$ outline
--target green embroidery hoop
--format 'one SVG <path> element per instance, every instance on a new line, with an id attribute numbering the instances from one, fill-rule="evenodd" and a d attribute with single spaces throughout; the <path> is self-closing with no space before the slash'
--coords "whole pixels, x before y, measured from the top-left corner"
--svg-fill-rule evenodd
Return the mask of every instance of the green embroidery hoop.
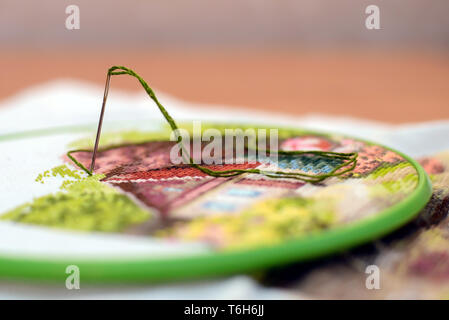
<path id="1" fill-rule="evenodd" d="M 417 186 L 409 196 L 393 206 L 374 215 L 349 224 L 335 227 L 331 229 L 298 239 L 290 240 L 274 245 L 255 248 L 221 252 L 214 252 L 189 256 L 166 258 L 157 258 L 146 257 L 131 259 L 107 259 L 100 261 L 87 258 L 61 259 L 40 259 L 24 257 L 11 257 L 0 253 L 0 277 L 9 278 L 52 280 L 57 281 L 65 281 L 66 276 L 65 272 L 66 266 L 76 264 L 82 272 L 82 280 L 88 282 L 139 282 L 146 281 L 150 282 L 191 278 L 209 277 L 260 270 L 277 265 L 308 260 L 343 251 L 387 234 L 408 222 L 419 213 L 431 197 L 431 184 L 427 175 L 421 166 L 414 160 L 402 153 L 387 147 L 383 147 L 400 155 L 412 165 L 416 171 L 418 178 Z M 0 142 L 31 137 L 50 135 L 66 132 L 84 131 L 88 128 L 77 126 L 24 132 L 0 136 Z"/>

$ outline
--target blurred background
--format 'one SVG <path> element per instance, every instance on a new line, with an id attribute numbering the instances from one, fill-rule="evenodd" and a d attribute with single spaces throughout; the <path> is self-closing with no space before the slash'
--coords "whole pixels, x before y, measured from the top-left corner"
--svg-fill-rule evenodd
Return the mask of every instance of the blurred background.
<path id="1" fill-rule="evenodd" d="M 221 0 L 208 1 L 200 0 L 129 0 L 125 1 L 49 0 L 32 1 L 14 0 L 0 0 L 0 101 L 30 86 L 61 78 L 72 78 L 103 85 L 107 68 L 113 65 L 124 65 L 134 69 L 158 90 L 192 102 L 225 104 L 235 108 L 246 108 L 295 115 L 314 113 L 358 117 L 394 123 L 413 122 L 449 118 L 449 0 L 241 0 L 237 1 Z M 365 8 L 376 4 L 380 10 L 380 30 L 368 30 L 365 26 Z M 65 12 L 68 5 L 77 5 L 80 10 L 80 30 L 67 30 L 65 22 L 69 15 Z M 142 89 L 131 79 L 114 79 L 113 86 L 134 92 Z"/>

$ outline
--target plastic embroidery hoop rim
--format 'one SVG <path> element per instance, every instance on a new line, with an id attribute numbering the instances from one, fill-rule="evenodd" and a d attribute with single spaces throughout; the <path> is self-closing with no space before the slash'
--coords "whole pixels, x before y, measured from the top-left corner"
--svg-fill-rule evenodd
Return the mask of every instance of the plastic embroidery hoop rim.
<path id="1" fill-rule="evenodd" d="M 382 147 L 398 154 L 410 163 L 416 170 L 418 177 L 418 183 L 415 189 L 409 196 L 400 202 L 372 216 L 364 218 L 359 221 L 295 239 L 288 240 L 278 244 L 267 246 L 220 252 L 212 252 L 180 257 L 156 258 L 113 259 L 109 258 L 103 260 L 74 258 L 70 259 L 41 259 L 0 255 L 0 277 L 7 278 L 65 281 L 66 277 L 65 270 L 67 266 L 75 264 L 80 268 L 83 282 L 151 282 L 212 277 L 261 270 L 266 268 L 288 263 L 299 262 L 340 252 L 383 236 L 405 224 L 415 217 L 426 205 L 432 194 L 432 189 L 429 177 L 417 161 L 394 149 L 362 139 L 341 135 L 342 136 Z M 92 128 L 89 126 L 67 126 L 56 128 L 14 133 L 0 136 L 0 142 L 17 139 L 57 134 L 67 132 L 82 131 Z M 324 136 L 331 133 L 300 129 L 283 125 L 282 129 Z M 255 128 L 267 126 L 254 125 Z"/>

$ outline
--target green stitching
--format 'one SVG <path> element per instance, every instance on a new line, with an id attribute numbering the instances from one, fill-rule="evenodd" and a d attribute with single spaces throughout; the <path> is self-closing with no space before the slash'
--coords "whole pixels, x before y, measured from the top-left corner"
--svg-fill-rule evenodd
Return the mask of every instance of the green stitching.
<path id="1" fill-rule="evenodd" d="M 306 154 L 341 160 L 343 161 L 340 165 L 336 166 L 333 170 L 325 174 L 319 174 L 315 175 L 311 174 L 286 172 L 282 171 L 268 171 L 256 169 L 237 169 L 218 171 L 220 170 L 212 170 L 195 163 L 190 155 L 184 147 L 182 141 L 182 137 L 178 132 L 179 129 L 176 123 L 159 101 L 154 92 L 142 78 L 132 70 L 123 66 L 114 66 L 109 69 L 107 74 L 108 78 L 114 75 L 122 75 L 126 74 L 135 77 L 140 83 L 149 96 L 155 103 L 177 137 L 177 142 L 180 146 L 182 152 L 181 153 L 185 160 L 188 160 L 189 165 L 211 176 L 218 177 L 231 177 L 246 173 L 262 174 L 268 177 L 277 178 L 290 178 L 314 183 L 322 181 L 329 177 L 340 176 L 354 169 L 356 165 L 358 155 L 356 152 L 344 153 L 321 151 L 275 151 L 279 154 L 288 155 L 302 155 Z M 78 161 L 71 154 L 75 152 L 92 152 L 92 150 L 72 150 L 67 153 L 67 157 L 75 164 L 89 175 L 93 175 L 91 171 Z M 268 152 L 275 152 L 267 149 Z M 258 151 L 257 146 L 254 150 Z"/>

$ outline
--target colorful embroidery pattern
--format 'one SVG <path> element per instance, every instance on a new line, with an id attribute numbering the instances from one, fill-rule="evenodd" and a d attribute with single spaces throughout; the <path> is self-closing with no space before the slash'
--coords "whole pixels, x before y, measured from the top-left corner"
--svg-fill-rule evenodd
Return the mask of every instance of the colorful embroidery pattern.
<path id="1" fill-rule="evenodd" d="M 103 203 L 104 208 L 116 205 L 107 197 L 89 199 L 82 209 L 91 212 L 91 218 L 97 222 L 88 224 L 60 223 L 60 218 L 37 210 L 34 203 L 23 209 L 16 209 L 1 218 L 16 221 L 79 229 L 118 232 L 129 232 L 165 238 L 175 241 L 203 241 L 218 249 L 228 249 L 271 244 L 353 222 L 377 213 L 401 201 L 413 192 L 417 184 L 417 173 L 413 166 L 396 153 L 382 147 L 339 136 L 326 136 L 292 131 L 288 133 L 283 131 L 279 145 L 285 150 L 318 150 L 359 153 L 359 160 L 354 170 L 339 177 L 332 177 L 315 184 L 292 179 L 267 177 L 262 175 L 247 173 L 233 177 L 212 177 L 188 165 L 173 165 L 170 161 L 170 151 L 175 142 L 146 139 L 146 134 L 137 134 L 137 141 L 121 139 L 122 145 L 112 147 L 98 153 L 95 172 L 103 175 L 99 189 L 107 188 L 116 197 L 129 201 L 121 207 L 126 219 L 116 210 L 112 210 L 111 217 L 105 217 L 98 212 L 100 204 L 91 203 L 97 201 Z M 342 163 L 338 160 L 315 156 L 280 155 L 278 161 L 262 160 L 239 164 L 203 165 L 213 170 L 242 169 L 253 168 L 303 173 L 327 173 Z M 73 154 L 83 165 L 88 166 L 91 158 L 90 152 L 78 152 Z M 64 206 L 63 196 L 72 197 L 72 190 L 68 189 L 52 201 L 60 202 Z M 105 227 L 100 223 L 103 219 L 114 220 Z M 82 202 L 80 195 L 73 193 Z M 133 210 L 140 214 L 132 215 Z"/>
<path id="2" fill-rule="evenodd" d="M 431 178 L 433 189 L 432 198 L 416 219 L 408 225 L 384 238 L 366 246 L 349 252 L 342 256 L 315 263 L 306 270 L 299 268 L 291 268 L 283 270 L 279 270 L 277 275 L 271 274 L 264 280 L 273 284 L 283 279 L 288 279 L 289 290 L 297 290 L 302 296 L 306 295 L 312 298 L 329 299 L 449 299 L 449 293 L 449 187 L 449 153 L 445 152 L 435 156 L 418 160 Z M 369 265 L 374 265 L 378 267 L 380 272 L 380 290 L 368 290 L 365 286 L 366 279 L 369 275 L 364 272 Z M 386 177 L 390 172 L 377 170 L 378 178 Z"/>

